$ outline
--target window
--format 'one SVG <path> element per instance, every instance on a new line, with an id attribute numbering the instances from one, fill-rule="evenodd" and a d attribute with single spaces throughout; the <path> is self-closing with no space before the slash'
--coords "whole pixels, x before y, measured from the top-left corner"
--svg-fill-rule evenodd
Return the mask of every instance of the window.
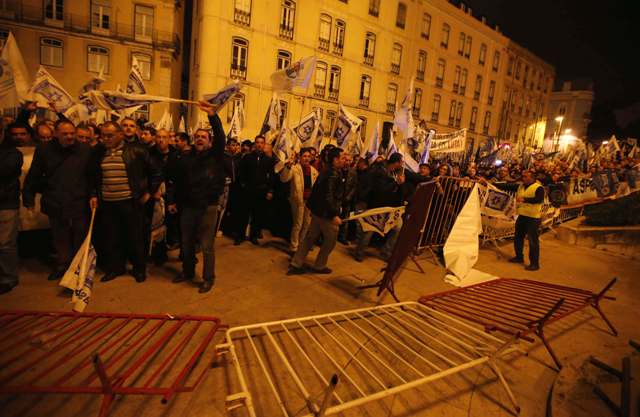
<path id="1" fill-rule="evenodd" d="M 344 21 L 336 19 L 335 29 L 334 46 L 333 53 L 340 55 L 342 55 L 344 47 L 346 27 L 346 23 Z"/>
<path id="2" fill-rule="evenodd" d="M 460 128 L 461 127 L 461 123 L 463 112 L 463 104 L 462 102 L 458 102 L 457 105 L 457 107 L 455 119 L 455 126 L 456 128 Z"/>
<path id="3" fill-rule="evenodd" d="M 523 87 L 527 88 L 526 87 L 527 81 L 528 81 L 529 71 L 529 66 L 527 65 L 525 65 L 525 68 L 523 78 Z"/>
<path id="4" fill-rule="evenodd" d="M 235 78 L 246 79 L 247 72 L 248 58 L 248 41 L 242 38 L 234 37 L 232 40 L 232 49 L 231 72 L 231 78 Z"/>
<path id="5" fill-rule="evenodd" d="M 479 57 L 479 64 L 483 66 L 485 65 L 487 50 L 487 45 L 483 43 L 482 43 L 480 48 Z"/>
<path id="6" fill-rule="evenodd" d="M 414 117 L 419 118 L 420 116 L 422 97 L 422 89 L 420 88 L 416 88 L 414 94 L 414 99 L 412 109 L 412 113 Z"/>
<path id="7" fill-rule="evenodd" d="M 332 17 L 326 14 L 321 14 L 320 18 L 319 39 L 319 49 L 328 52 L 329 50 L 331 32 L 332 22 Z"/>
<path id="8" fill-rule="evenodd" d="M 421 32 L 421 36 L 425 39 L 429 39 L 430 36 L 431 22 L 432 19 L 430 14 L 426 13 L 423 13 L 422 25 Z"/>
<path id="9" fill-rule="evenodd" d="M 108 31 L 110 28 L 110 17 L 111 11 L 110 0 L 91 0 L 91 20 L 92 30 L 100 32 L 104 31 Z"/>
<path id="10" fill-rule="evenodd" d="M 153 30 L 154 8 L 140 5 L 135 5 L 135 39 L 139 41 L 145 41 L 149 42 L 152 40 Z"/>
<path id="11" fill-rule="evenodd" d="M 147 54 L 137 53 L 132 54 L 132 61 L 134 58 L 137 62 L 138 67 L 143 80 L 151 80 L 151 70 L 152 64 L 151 56 Z"/>
<path id="12" fill-rule="evenodd" d="M 315 78 L 314 83 L 314 96 L 318 97 L 323 98 L 325 94 L 327 74 L 327 64 L 319 60 L 316 64 Z"/>
<path id="13" fill-rule="evenodd" d="M 541 72 L 538 73 L 537 90 L 540 91 L 543 83 L 543 73 Z"/>
<path id="14" fill-rule="evenodd" d="M 426 52 L 421 50 L 419 52 L 417 66 L 417 71 L 416 78 L 419 80 L 423 81 L 425 76 L 425 71 L 427 58 L 427 54 Z"/>
<path id="15" fill-rule="evenodd" d="M 102 69 L 106 75 L 109 73 L 109 49 L 99 46 L 88 46 L 87 51 L 87 71 L 92 72 L 99 73 Z"/>
<path id="16" fill-rule="evenodd" d="M 330 100 L 338 101 L 339 91 L 340 85 L 341 71 L 340 67 L 336 66 L 332 66 L 330 71 L 329 80 L 329 94 L 328 96 Z"/>
<path id="17" fill-rule="evenodd" d="M 455 117 L 457 106 L 456 100 L 454 99 L 452 100 L 451 101 L 449 114 L 448 121 L 448 125 L 453 128 L 455 121 Z"/>
<path id="18" fill-rule="evenodd" d="M 515 77 L 518 81 L 520 79 L 521 67 L 521 63 L 519 60 L 518 62 L 516 62 Z"/>
<path id="19" fill-rule="evenodd" d="M 493 61 L 492 69 L 495 73 L 496 72 L 499 70 L 500 60 L 500 53 L 499 51 L 495 51 Z"/>
<path id="20" fill-rule="evenodd" d="M 286 68 L 290 66 L 291 62 L 291 53 L 287 51 L 283 50 L 278 50 L 277 57 L 277 65 L 276 70 L 281 70 Z"/>
<path id="21" fill-rule="evenodd" d="M 64 20 L 64 0 L 45 0 L 45 18 L 49 20 L 62 21 Z"/>
<path id="22" fill-rule="evenodd" d="M 234 22 L 242 25 L 249 26 L 251 17 L 251 0 L 234 0 Z"/>
<path id="23" fill-rule="evenodd" d="M 312 107 L 312 111 L 316 113 L 318 116 L 320 121 L 324 120 L 323 119 L 323 115 L 324 109 L 320 107 Z"/>
<path id="24" fill-rule="evenodd" d="M 279 126 L 283 126 L 284 121 L 286 118 L 288 110 L 288 102 L 283 100 L 279 100 L 279 102 L 281 113 L 279 119 Z"/>
<path id="25" fill-rule="evenodd" d="M 547 93 L 551 83 L 551 78 L 549 77 L 547 77 L 544 86 L 544 91 L 545 95 Z"/>
<path id="26" fill-rule="evenodd" d="M 149 108 L 149 104 L 144 104 L 146 105 L 142 105 L 134 112 L 133 117 L 135 120 L 142 119 L 148 121 L 150 112 Z"/>
<path id="27" fill-rule="evenodd" d="M 476 125 L 477 120 L 478 108 L 474 106 L 472 109 L 469 125 L 469 128 L 471 131 L 475 131 Z"/>
<path id="28" fill-rule="evenodd" d="M 407 7 L 405 3 L 400 2 L 398 3 L 397 12 L 396 23 L 396 27 L 403 29 L 405 28 L 407 11 Z"/>
<path id="29" fill-rule="evenodd" d="M 236 108 L 243 108 L 244 110 L 244 104 L 245 98 L 244 94 L 240 93 L 237 93 L 230 101 L 229 105 L 225 106 L 227 107 L 227 123 L 230 123 L 233 117 L 233 114 Z"/>
<path id="30" fill-rule="evenodd" d="M 468 59 L 470 59 L 472 44 L 472 38 L 471 36 L 467 36 L 466 38 L 465 45 L 464 57 Z"/>
<path id="31" fill-rule="evenodd" d="M 63 42 L 59 40 L 51 38 L 41 38 L 40 59 L 40 64 L 45 65 L 59 67 L 63 67 Z"/>
<path id="32" fill-rule="evenodd" d="M 464 55 L 465 41 L 466 37 L 465 33 L 461 32 L 460 34 L 458 50 L 458 55 L 462 56 Z"/>
<path id="33" fill-rule="evenodd" d="M 362 141 L 362 142 L 366 142 L 367 118 L 363 116 L 358 116 L 358 117 L 361 121 L 361 123 L 359 129 L 360 137 Z"/>
<path id="34" fill-rule="evenodd" d="M 369 105 L 371 85 L 371 77 L 367 75 L 362 75 L 361 79 L 360 88 L 359 101 L 361 106 L 366 107 L 370 106 Z"/>
<path id="35" fill-rule="evenodd" d="M 279 33 L 280 37 L 291 40 L 293 39 L 294 28 L 295 18 L 295 9 L 296 5 L 294 1 L 290 0 L 283 0 L 282 4 L 280 22 L 280 28 Z"/>
<path id="36" fill-rule="evenodd" d="M 486 111 L 485 114 L 483 126 L 483 134 L 487 135 L 488 133 L 489 135 L 489 130 L 491 122 L 491 113 L 490 111 Z"/>
<path id="37" fill-rule="evenodd" d="M 460 85 L 460 92 L 459 90 L 460 95 L 465 95 L 466 87 L 467 83 L 468 73 L 467 69 L 463 69 L 462 71 Z"/>
<path id="38" fill-rule="evenodd" d="M 391 61 L 391 72 L 398 74 L 400 73 L 401 60 L 402 56 L 402 47 L 403 46 L 398 43 L 394 43 L 392 52 Z"/>
<path id="39" fill-rule="evenodd" d="M 489 105 L 492 105 L 494 99 L 496 82 L 493 80 L 491 80 L 490 83 L 488 93 L 487 101 Z"/>
<path id="40" fill-rule="evenodd" d="M 460 66 L 456 66 L 455 71 L 453 86 L 452 92 L 453 91 L 454 93 L 458 93 L 459 89 L 461 74 L 461 68 Z"/>
<path id="41" fill-rule="evenodd" d="M 326 115 L 326 123 L 324 133 L 325 131 L 325 136 L 331 136 L 333 132 L 332 131 L 334 123 L 336 119 L 336 112 L 332 110 L 327 110 Z"/>
<path id="42" fill-rule="evenodd" d="M 481 75 L 477 75 L 475 85 L 474 91 L 474 95 L 473 99 L 475 100 L 479 100 L 480 99 L 482 84 L 482 77 Z"/>
<path id="43" fill-rule="evenodd" d="M 370 32 L 368 32 L 365 37 L 364 56 L 364 63 L 369 65 L 373 65 L 375 52 L 376 35 Z"/>
<path id="44" fill-rule="evenodd" d="M 449 40 L 450 34 L 450 27 L 449 25 L 445 23 L 442 28 L 441 45 L 442 48 L 448 49 Z"/>
<path id="45" fill-rule="evenodd" d="M 9 31 L 4 30 L 0 30 L 0 50 L 3 48 L 6 43 L 7 40 L 9 35 Z"/>
<path id="46" fill-rule="evenodd" d="M 437 124 L 439 117 L 440 105 L 441 101 L 441 97 L 439 94 L 435 94 L 433 100 L 433 107 L 431 117 L 431 121 L 436 122 Z"/>
<path id="47" fill-rule="evenodd" d="M 380 0 L 369 0 L 369 15 L 376 17 L 378 17 L 379 16 Z"/>
<path id="48" fill-rule="evenodd" d="M 438 87 L 442 87 L 444 82 L 445 67 L 446 63 L 445 63 L 444 59 L 438 59 L 437 65 L 436 82 L 436 86 Z"/>
<path id="49" fill-rule="evenodd" d="M 509 56 L 508 66 L 507 75 L 511 76 L 513 74 L 514 66 L 514 58 L 513 56 Z M 494 62 L 495 60 L 495 54 L 494 56 Z"/>
<path id="50" fill-rule="evenodd" d="M 387 95 L 387 109 L 386 109 L 388 113 L 393 113 L 395 112 L 397 97 L 398 88 L 397 84 L 393 83 L 388 84 Z"/>

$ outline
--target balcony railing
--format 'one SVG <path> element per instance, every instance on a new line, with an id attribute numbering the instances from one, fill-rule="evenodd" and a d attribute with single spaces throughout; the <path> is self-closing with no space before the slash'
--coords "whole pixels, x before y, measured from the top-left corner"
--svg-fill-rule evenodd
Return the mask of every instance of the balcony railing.
<path id="1" fill-rule="evenodd" d="M 369 12 L 368 10 L 369 15 L 376 17 L 380 16 L 379 15 L 379 7 L 376 5 L 370 5 L 369 8 Z"/>
<path id="2" fill-rule="evenodd" d="M 449 117 L 448 122 L 448 126 L 453 127 L 454 125 L 454 119 L 453 117 Z"/>
<path id="3" fill-rule="evenodd" d="M 465 95 L 466 87 L 467 86 L 460 86 L 459 90 L 459 94 L 463 96 Z"/>
<path id="4" fill-rule="evenodd" d="M 328 52 L 330 43 L 329 39 L 321 38 L 319 38 L 319 43 L 318 48 L 323 51 Z"/>
<path id="5" fill-rule="evenodd" d="M 293 31 L 294 33 L 293 27 L 286 26 L 281 24 L 279 30 L 279 35 L 280 37 L 285 39 L 292 40 L 293 38 Z"/>
<path id="6" fill-rule="evenodd" d="M 460 128 L 461 124 L 461 119 L 456 119 L 455 122 L 455 126 L 456 128 Z"/>
<path id="7" fill-rule="evenodd" d="M 391 63 L 391 72 L 397 74 L 401 73 L 400 72 L 400 64 Z"/>
<path id="8" fill-rule="evenodd" d="M 422 38 L 426 40 L 430 39 L 429 38 L 429 33 L 423 32 L 422 31 L 421 36 Z"/>
<path id="9" fill-rule="evenodd" d="M 483 134 L 488 135 L 489 131 L 489 127 L 487 126 L 485 127 L 483 127 Z M 516 138 L 517 140 L 517 137 Z"/>
<path id="10" fill-rule="evenodd" d="M 397 20 L 396 23 L 396 27 L 403 29 L 405 29 L 405 21 L 401 20 Z"/>
<path id="11" fill-rule="evenodd" d="M 359 102 L 360 106 L 364 107 L 368 107 L 369 105 L 369 97 L 360 97 L 360 98 Z"/>
<path id="12" fill-rule="evenodd" d="M 244 66 L 231 65 L 231 69 L 230 74 L 231 78 L 246 80 L 247 71 L 247 68 L 248 67 Z"/>
<path id="13" fill-rule="evenodd" d="M 425 72 L 424 70 L 417 70 L 416 78 L 419 80 L 423 81 L 424 80 Z"/>
<path id="14" fill-rule="evenodd" d="M 389 113 L 393 114 L 395 111 L 395 104 L 393 103 L 387 103 L 386 109 L 387 113 Z"/>
<path id="15" fill-rule="evenodd" d="M 476 124 L 474 123 L 470 123 L 469 128 L 469 130 L 475 132 L 475 130 Z"/>
<path id="16" fill-rule="evenodd" d="M 436 122 L 437 124 L 439 117 L 439 113 L 433 112 L 432 112 L 431 119 L 432 122 Z"/>
<path id="17" fill-rule="evenodd" d="M 442 88 L 443 86 L 443 78 L 436 78 L 436 87 Z"/>
<path id="18" fill-rule="evenodd" d="M 459 89 L 459 85 L 457 84 L 453 84 L 453 86 L 452 90 L 454 93 L 458 93 Z"/>
<path id="19" fill-rule="evenodd" d="M 249 12 L 242 10 L 236 8 L 235 10 L 234 8 L 234 22 L 245 26 L 250 26 L 251 15 L 250 12 Z"/>
<path id="20" fill-rule="evenodd" d="M 419 119 L 420 117 L 420 110 L 422 109 L 414 107 L 412 110 L 412 116 L 415 118 Z"/>
<path id="21" fill-rule="evenodd" d="M 488 105 L 492 105 L 493 103 L 493 96 L 489 96 L 487 100 Z"/>
<path id="22" fill-rule="evenodd" d="M 339 96 L 339 90 L 329 90 L 328 97 L 328 99 L 333 101 L 337 101 Z"/>
<path id="23" fill-rule="evenodd" d="M 108 27 L 92 27 L 91 16 L 68 13 L 64 13 L 62 20 L 46 18 L 42 7 L 24 5 L 22 1 L 10 0 L 0 4 L 5 4 L 0 13 L 0 21 L 5 20 L 37 26 L 53 26 L 70 32 L 90 34 L 107 37 L 111 40 L 118 41 L 138 42 L 150 44 L 154 47 L 172 49 L 175 57 L 180 53 L 181 41 L 177 34 L 169 31 L 162 31 L 123 23 L 111 20 Z"/>
<path id="24" fill-rule="evenodd" d="M 344 44 L 340 43 L 334 43 L 333 46 L 333 53 L 340 56 L 343 54 Z"/>
<path id="25" fill-rule="evenodd" d="M 479 100 L 480 96 L 480 92 L 479 91 L 475 91 L 474 94 L 473 99 L 475 100 Z"/>
<path id="26" fill-rule="evenodd" d="M 325 93 L 326 89 L 325 86 L 319 85 L 314 85 L 314 96 L 320 98 L 324 98 Z"/>
<path id="27" fill-rule="evenodd" d="M 374 56 L 372 55 L 370 56 L 365 56 L 364 59 L 364 63 L 368 65 L 372 66 L 374 61 Z"/>

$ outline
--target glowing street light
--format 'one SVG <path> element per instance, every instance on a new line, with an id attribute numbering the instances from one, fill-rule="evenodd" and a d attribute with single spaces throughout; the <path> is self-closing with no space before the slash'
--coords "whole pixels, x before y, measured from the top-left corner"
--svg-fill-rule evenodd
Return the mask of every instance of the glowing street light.
<path id="1" fill-rule="evenodd" d="M 564 118 L 564 116 L 557 116 L 555 119 L 556 122 L 561 123 L 562 123 L 562 122 Z"/>

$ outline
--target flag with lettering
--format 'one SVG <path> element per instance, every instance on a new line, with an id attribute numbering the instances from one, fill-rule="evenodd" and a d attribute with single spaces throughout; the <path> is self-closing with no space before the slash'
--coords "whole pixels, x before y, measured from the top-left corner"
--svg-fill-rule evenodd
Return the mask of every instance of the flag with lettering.
<path id="1" fill-rule="evenodd" d="M 73 97 L 55 80 L 43 66 L 40 66 L 36 74 L 34 82 L 31 88 L 31 91 L 34 96 L 40 103 L 42 107 L 48 107 L 48 103 L 51 103 L 57 112 L 65 112 L 75 104 Z"/>
<path id="2" fill-rule="evenodd" d="M 352 114 L 341 104 L 339 106 L 339 115 L 336 120 L 334 130 L 332 136 L 336 141 L 338 146 L 343 149 L 347 149 L 351 145 L 350 140 L 352 133 L 356 132 L 362 123 L 362 120 Z"/>
<path id="3" fill-rule="evenodd" d="M 402 134 L 401 140 L 401 144 L 405 143 L 409 138 L 413 138 L 415 134 L 415 127 L 412 115 L 412 108 L 413 85 L 414 83 L 412 78 L 406 93 L 400 106 L 395 113 L 394 120 L 394 124 L 397 128 L 398 132 Z"/>
<path id="4" fill-rule="evenodd" d="M 384 236 L 391 230 L 397 226 L 401 221 L 402 216 L 405 210 L 404 205 L 399 207 L 383 207 L 375 208 L 356 214 L 351 214 L 345 221 L 357 220 L 361 226 L 364 232 L 374 232 L 382 236 Z"/>
<path id="5" fill-rule="evenodd" d="M 264 135 L 269 132 L 277 131 L 280 127 L 280 120 L 282 112 L 277 94 L 274 92 L 268 108 L 260 131 L 260 135 Z"/>
<path id="6" fill-rule="evenodd" d="M 315 111 L 312 112 L 304 116 L 301 120 L 298 125 L 293 128 L 292 130 L 294 134 L 303 146 L 308 146 L 308 144 L 313 142 L 314 136 L 317 132 L 317 126 L 320 122 Z"/>
<path id="7" fill-rule="evenodd" d="M 274 72 L 271 76 L 272 90 L 281 92 L 290 91 L 295 87 L 307 88 L 309 84 L 317 58 L 314 56 L 310 56 L 295 62 L 286 68 Z"/>
<path id="8" fill-rule="evenodd" d="M 83 312 L 88 304 L 92 295 L 93 285 L 95 276 L 97 255 L 95 250 L 91 242 L 91 233 L 89 233 L 73 259 L 69 267 L 60 281 L 59 285 L 69 289 L 73 291 L 71 302 L 73 305 L 73 310 L 77 312 Z"/>
<path id="9" fill-rule="evenodd" d="M 243 86 L 240 82 L 236 80 L 222 88 L 218 92 L 204 95 L 203 100 L 213 105 L 218 108 L 220 108 L 225 104 L 235 95 L 240 92 Z"/>

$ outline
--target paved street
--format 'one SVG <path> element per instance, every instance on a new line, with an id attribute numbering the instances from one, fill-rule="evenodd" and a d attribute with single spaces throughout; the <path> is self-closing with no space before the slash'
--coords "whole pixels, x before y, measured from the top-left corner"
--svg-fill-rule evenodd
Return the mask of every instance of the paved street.
<path id="1" fill-rule="evenodd" d="M 379 302 L 373 290 L 362 292 L 356 289 L 357 284 L 376 282 L 383 262 L 371 256 L 363 263 L 356 263 L 349 255 L 346 247 L 339 245 L 328 262 L 335 272 L 329 276 L 309 275 L 290 277 L 284 276 L 289 256 L 265 239 L 261 248 L 246 243 L 236 248 L 226 237 L 217 241 L 218 268 L 216 284 L 212 293 L 201 295 L 192 284 L 171 284 L 171 278 L 180 265 L 174 261 L 161 268 L 151 266 L 148 282 L 137 285 L 132 277 L 126 276 L 105 284 L 97 282 L 88 311 L 97 312 L 175 313 L 219 316 L 228 325 L 233 326 L 372 306 Z M 495 250 L 482 249 L 477 269 L 503 277 L 529 278 L 597 291 L 614 276 L 621 278 L 611 292 L 618 300 L 603 302 L 603 308 L 621 333 L 617 338 L 607 333 L 604 323 L 589 309 L 549 327 L 550 341 L 563 362 L 571 363 L 592 353 L 621 350 L 630 338 L 640 339 L 640 329 L 637 324 L 640 307 L 640 263 L 600 252 L 564 245 L 547 232 L 542 239 L 541 270 L 533 273 L 524 271 L 522 267 L 497 259 Z M 344 415 L 397 416 L 420 415 L 475 416 L 510 416 L 507 397 L 488 369 L 482 367 L 351 410 Z M 223 363 L 218 368 L 212 369 L 195 393 L 180 394 L 167 405 L 160 404 L 159 398 L 131 397 L 116 400 L 109 416 L 224 416 L 224 399 L 231 383 L 231 367 Z M 557 374 L 551 367 L 551 361 L 540 342 L 527 346 L 529 357 L 518 354 L 510 355 L 503 369 L 522 407 L 521 416 L 543 416 L 549 389 Z M 35 261 L 28 261 L 22 268 L 20 285 L 9 294 L 1 297 L 2 309 L 68 310 L 68 297 L 52 282 L 46 281 L 46 268 Z M 96 415 L 100 404 L 99 396 L 80 396 L 71 398 L 63 395 L 23 396 L 0 403 L 3 416 L 73 416 Z M 396 286 L 400 301 L 416 301 L 418 296 L 453 288 L 442 281 L 444 270 L 423 257 L 419 262 L 427 273 L 421 274 L 411 262 L 400 276 Z M 510 255 L 511 246 L 506 245 L 500 250 Z M 219 343 L 224 335 L 220 331 L 214 342 Z M 241 409 L 230 415 L 245 416 Z M 381 302 L 388 303 L 393 301 L 387 296 Z"/>

